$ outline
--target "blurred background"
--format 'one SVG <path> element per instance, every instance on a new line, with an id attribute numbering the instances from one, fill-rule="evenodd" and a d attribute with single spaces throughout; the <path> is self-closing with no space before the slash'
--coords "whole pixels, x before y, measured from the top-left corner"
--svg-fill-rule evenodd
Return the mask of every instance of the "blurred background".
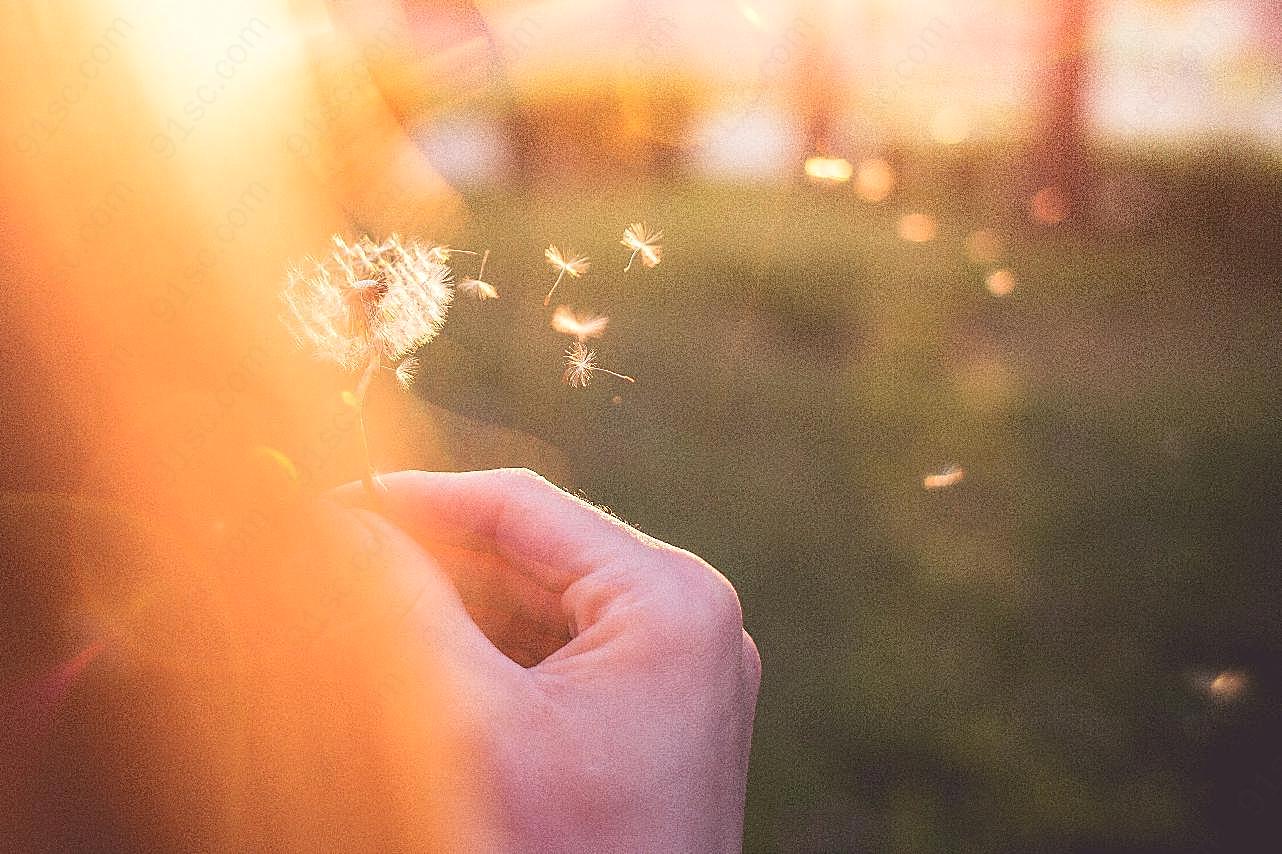
<path id="1" fill-rule="evenodd" d="M 441 336 L 426 349 L 412 405 L 374 398 L 379 465 L 478 467 L 526 462 L 648 532 L 702 555 L 735 583 L 765 663 L 746 811 L 748 852 L 1265 851 L 1282 835 L 1282 339 L 1282 10 L 1276 0 L 733 0 L 237 2 L 181 7 L 139 0 L 96 1 L 6 15 L 59 47 L 21 72 L 6 126 L 7 214 L 36 224 L 7 234 L 15 281 L 57 280 L 59 298 L 114 312 L 125 349 L 94 340 L 42 341 L 69 389 L 86 396 L 115 373 L 155 372 L 167 383 L 209 380 L 215 426 L 179 432 L 162 464 L 184 473 L 226 432 L 235 453 L 272 435 L 271 411 L 241 403 L 232 379 L 280 373 L 275 402 L 311 394 L 316 365 L 264 361 L 253 331 L 284 338 L 274 314 L 287 260 L 324 246 L 330 231 L 412 234 L 491 254 L 485 272 L 499 300 L 459 299 Z M 548 325 L 557 304 L 611 318 L 596 347 L 602 366 L 636 377 L 635 386 L 600 374 L 583 390 L 562 382 L 564 337 Z M 624 273 L 623 227 L 636 221 L 663 230 L 663 262 Z M 357 476 L 356 458 L 287 450 L 311 483 L 324 486 Z M 593 268 L 540 304 L 555 275 L 541 255 L 550 243 L 591 256 Z M 429 443 L 415 422 L 391 451 L 397 405 L 436 413 Z M 129 403 L 140 423 L 170 410 Z"/>
<path id="2" fill-rule="evenodd" d="M 817 0 L 686 3 L 682 1 L 538 4 L 493 20 L 458 11 L 421 15 L 423 39 L 483 29 L 489 49 L 467 92 L 424 109 L 412 133 L 429 159 L 464 195 L 473 218 L 457 245 L 489 249 L 498 303 L 460 303 L 442 339 L 429 347 L 419 393 L 450 409 L 534 434 L 566 452 L 568 484 L 645 530 L 703 555 L 736 583 L 765 664 L 747 811 L 747 851 L 1251 851 L 1281 837 L 1282 423 L 1279 419 L 1282 303 L 1282 10 L 1276 2 L 1173 0 L 1074 2 Z M 635 387 L 602 379 L 583 391 L 559 385 L 558 345 L 536 297 L 551 279 L 537 252 L 550 242 L 592 255 L 594 270 L 558 291 L 565 303 L 612 318 L 599 347 L 603 365 L 638 377 Z M 619 231 L 637 219 L 665 231 L 663 263 L 623 275 Z"/>

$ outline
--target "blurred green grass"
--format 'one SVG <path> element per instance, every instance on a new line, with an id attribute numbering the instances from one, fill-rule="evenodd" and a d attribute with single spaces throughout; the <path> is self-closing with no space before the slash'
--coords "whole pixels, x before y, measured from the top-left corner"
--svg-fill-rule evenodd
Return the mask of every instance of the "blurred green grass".
<path id="1" fill-rule="evenodd" d="M 1189 668 L 1227 665 L 1277 650 L 1280 635 L 1277 525 L 1282 300 L 1265 258 L 1224 259 L 1212 236 L 1161 231 L 1101 236 L 1001 222 L 965 200 L 906 194 L 878 207 L 861 203 L 845 188 L 644 183 L 590 193 L 577 189 L 476 192 L 467 199 L 475 221 L 456 244 L 494 251 L 486 274 L 503 295 L 496 303 L 459 302 L 443 336 L 427 350 L 420 392 L 440 406 L 537 435 L 567 452 L 575 488 L 648 532 L 705 556 L 737 585 L 766 667 L 749 785 L 747 851 L 1135 850 L 1188 844 L 1205 833 L 1203 755 L 1223 713 L 1189 688 Z M 549 242 L 592 255 L 593 271 L 563 285 L 557 301 L 611 315 L 600 363 L 639 378 L 633 387 L 602 377 L 585 391 L 562 385 L 560 354 L 567 341 L 549 329 L 541 298 L 553 277 L 541 254 Z M 1002 231 L 1017 289 L 1001 300 L 984 291 L 986 268 L 967 261 L 964 237 L 979 226 Z M 665 229 L 665 261 L 653 270 L 623 273 L 622 226 L 638 219 Z M 914 245 L 896 237 L 897 216 L 917 209 L 939 219 L 938 239 Z M 961 465 L 967 477 L 948 490 L 924 491 L 922 475 Z"/>

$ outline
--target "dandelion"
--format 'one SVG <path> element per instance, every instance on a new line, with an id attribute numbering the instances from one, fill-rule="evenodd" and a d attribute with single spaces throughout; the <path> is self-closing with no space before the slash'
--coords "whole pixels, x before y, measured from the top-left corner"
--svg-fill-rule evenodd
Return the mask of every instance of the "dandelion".
<path id="1" fill-rule="evenodd" d="M 544 300 L 544 307 L 549 305 L 553 294 L 566 274 L 573 278 L 577 278 L 583 275 L 589 268 L 589 259 L 585 256 L 574 256 L 572 252 L 563 255 L 556 246 L 549 246 L 545 253 L 545 258 L 549 264 L 559 271 L 556 280 Z"/>
<path id="2" fill-rule="evenodd" d="M 581 342 L 593 337 L 600 337 L 604 332 L 609 321 L 608 317 L 589 314 L 578 315 L 567 306 L 561 305 L 556 308 L 551 319 L 551 326 L 558 333 L 574 336 Z"/>
<path id="3" fill-rule="evenodd" d="M 479 270 L 475 278 L 464 278 L 458 284 L 458 289 L 474 296 L 482 301 L 489 299 L 497 299 L 499 295 L 495 287 L 489 283 L 483 280 L 485 266 L 490 253 L 487 249 L 482 258 Z"/>
<path id="4" fill-rule="evenodd" d="M 565 360 L 567 365 L 563 379 L 567 383 L 573 387 L 583 388 L 588 385 L 594 372 L 605 373 L 630 383 L 636 383 L 634 378 L 600 367 L 595 364 L 596 353 L 580 341 L 575 343 L 565 351 Z"/>
<path id="5" fill-rule="evenodd" d="M 394 234 L 379 244 L 365 236 L 350 244 L 337 234 L 333 238 L 335 248 L 322 260 L 311 259 L 289 271 L 282 298 L 286 309 L 282 319 L 301 345 L 308 346 L 317 358 L 335 363 L 349 371 L 361 371 L 352 399 L 358 412 L 367 465 L 364 479 L 367 490 L 376 495 L 364 422 L 364 402 L 370 384 L 378 370 L 392 365 L 403 386 L 412 381 L 419 363 L 406 357 L 435 337 L 443 324 L 453 295 L 450 269 L 434 259 L 433 251 Z"/>
<path id="6" fill-rule="evenodd" d="M 633 251 L 623 272 L 628 272 L 639 254 L 645 268 L 652 268 L 660 263 L 662 231 L 657 230 L 650 233 L 642 223 L 635 223 L 625 229 L 621 243 Z"/>

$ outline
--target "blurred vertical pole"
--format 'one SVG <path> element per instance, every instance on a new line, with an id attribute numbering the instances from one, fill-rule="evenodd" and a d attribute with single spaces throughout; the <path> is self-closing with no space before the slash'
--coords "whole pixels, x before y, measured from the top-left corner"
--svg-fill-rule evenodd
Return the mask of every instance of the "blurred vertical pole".
<path id="1" fill-rule="evenodd" d="M 807 38 L 798 61 L 792 81 L 792 102 L 789 106 L 796 111 L 802 127 L 807 151 L 825 154 L 833 153 L 836 118 L 840 96 L 834 72 L 835 68 L 834 44 L 828 0 L 796 0 L 794 20 L 808 22 Z"/>
<path id="2" fill-rule="evenodd" d="M 1034 191 L 1050 187 L 1057 188 L 1062 196 L 1064 214 L 1080 224 L 1084 210 L 1084 197 L 1088 184 L 1085 129 L 1085 96 L 1088 70 L 1087 39 L 1088 26 L 1093 9 L 1090 0 L 1054 0 L 1047 5 L 1050 65 L 1046 70 L 1044 94 L 1041 102 L 1038 136 L 1033 143 Z"/>

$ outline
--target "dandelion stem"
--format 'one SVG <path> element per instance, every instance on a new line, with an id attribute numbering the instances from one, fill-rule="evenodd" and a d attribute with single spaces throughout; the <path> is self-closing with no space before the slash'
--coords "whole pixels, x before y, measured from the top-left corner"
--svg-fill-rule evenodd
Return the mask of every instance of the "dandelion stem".
<path id="1" fill-rule="evenodd" d="M 638 248 L 632 252 L 628 262 L 624 269 L 624 273 L 629 271 L 637 255 L 641 250 Z"/>
<path id="2" fill-rule="evenodd" d="M 547 307 L 550 303 L 552 296 L 562 279 L 565 273 L 565 269 L 562 267 L 551 289 L 548 293 L 544 300 L 544 306 Z"/>
<path id="3" fill-rule="evenodd" d="M 374 351 L 356 386 L 355 394 L 358 419 L 365 465 L 362 475 L 362 483 L 371 500 L 377 503 L 381 501 L 381 496 L 375 485 L 376 476 L 372 461 L 365 420 L 366 397 L 370 385 L 378 370 L 382 365 L 381 353 Z"/>
<path id="4" fill-rule="evenodd" d="M 605 373 L 630 383 L 634 383 L 636 382 L 635 378 L 612 371 L 611 370 L 593 366 L 591 370 Z"/>

